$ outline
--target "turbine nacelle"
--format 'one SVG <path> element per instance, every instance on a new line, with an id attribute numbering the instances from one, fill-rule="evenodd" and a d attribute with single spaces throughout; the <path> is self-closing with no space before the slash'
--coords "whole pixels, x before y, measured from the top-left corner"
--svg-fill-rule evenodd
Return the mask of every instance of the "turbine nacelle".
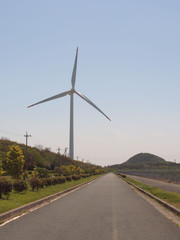
<path id="1" fill-rule="evenodd" d="M 72 95 L 76 92 L 74 88 L 73 88 L 69 91 L 69 95 Z"/>

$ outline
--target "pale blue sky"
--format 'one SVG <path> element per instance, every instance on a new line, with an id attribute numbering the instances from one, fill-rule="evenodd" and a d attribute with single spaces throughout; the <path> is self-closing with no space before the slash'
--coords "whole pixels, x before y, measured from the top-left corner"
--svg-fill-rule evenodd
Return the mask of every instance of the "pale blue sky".
<path id="1" fill-rule="evenodd" d="M 0 137 L 6 137 L 12 140 L 25 143 L 24 135 L 27 130 L 32 136 L 28 143 L 32 146 L 39 144 L 50 148 L 54 151 L 59 147 L 63 149 L 69 145 L 69 96 L 27 109 L 27 106 L 43 99 L 67 90 L 71 89 L 71 76 L 77 45 L 79 48 L 76 88 L 88 97 L 112 119 L 111 123 L 101 114 L 77 96 L 75 96 L 75 157 L 101 165 L 120 163 L 140 152 L 147 152 L 159 155 L 167 160 L 180 162 L 180 74 L 179 70 L 180 62 L 180 2 L 175 0 L 157 0 L 101 1 L 90 1 L 26 0 L 0 0 L 0 81 L 1 85 L 0 104 L 1 111 L 0 126 Z"/>

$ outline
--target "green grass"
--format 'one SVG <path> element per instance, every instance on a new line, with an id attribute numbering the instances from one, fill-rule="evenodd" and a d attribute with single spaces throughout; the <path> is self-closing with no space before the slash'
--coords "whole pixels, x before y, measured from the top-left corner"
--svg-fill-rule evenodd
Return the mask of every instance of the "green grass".
<path id="1" fill-rule="evenodd" d="M 144 184 L 140 182 L 134 180 L 128 177 L 127 176 L 126 180 L 132 183 L 146 191 L 155 196 L 161 199 L 162 200 L 166 201 L 166 202 L 171 204 L 180 209 L 180 194 L 176 193 L 173 193 L 165 191 L 153 186 Z"/>
<path id="2" fill-rule="evenodd" d="M 45 197 L 56 193 L 67 189 L 75 186 L 82 183 L 95 179 L 100 176 L 95 175 L 97 176 L 93 176 L 79 180 L 68 182 L 61 184 L 45 187 L 43 189 L 35 190 L 34 192 L 29 188 L 26 192 L 20 193 L 13 191 L 10 194 L 9 200 L 7 200 L 4 196 L 3 199 L 0 199 L 0 214 L 10 210 L 21 206 L 40 199 Z"/>

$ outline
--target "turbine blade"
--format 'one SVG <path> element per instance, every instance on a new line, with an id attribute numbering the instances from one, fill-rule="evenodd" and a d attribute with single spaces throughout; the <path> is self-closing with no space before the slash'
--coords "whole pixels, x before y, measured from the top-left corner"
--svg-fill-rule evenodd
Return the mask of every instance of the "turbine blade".
<path id="1" fill-rule="evenodd" d="M 78 47 L 77 47 L 75 60 L 73 70 L 71 81 L 72 83 L 72 88 L 74 89 L 75 86 L 76 76 L 77 63 L 78 51 Z"/>
<path id="2" fill-rule="evenodd" d="M 106 117 L 108 116 L 104 114 L 103 111 L 102 111 L 90 100 L 84 95 L 79 92 L 75 91 L 75 93 L 87 102 L 91 105 L 97 110 L 104 115 L 107 119 L 111 121 L 112 120 L 108 118 L 110 117 Z"/>
<path id="3" fill-rule="evenodd" d="M 49 101 L 59 98 L 63 97 L 71 93 L 69 92 L 71 91 L 67 91 L 62 93 L 61 93 L 51 97 L 43 100 L 34 104 L 27 107 L 28 108 L 29 108 L 36 105 Z"/>

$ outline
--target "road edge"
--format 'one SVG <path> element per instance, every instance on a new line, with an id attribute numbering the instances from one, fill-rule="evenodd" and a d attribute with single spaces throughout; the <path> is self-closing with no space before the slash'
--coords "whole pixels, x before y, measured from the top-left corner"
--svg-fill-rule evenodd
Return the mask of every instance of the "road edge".
<path id="1" fill-rule="evenodd" d="M 121 178 L 122 180 L 130 185 L 131 185 L 141 192 L 153 199 L 162 205 L 169 210 L 174 213 L 178 216 L 180 217 L 180 210 L 171 205 L 155 196 L 146 191 L 132 183 L 122 178 Z"/>
<path id="2" fill-rule="evenodd" d="M 0 214 L 0 221 L 5 221 L 17 215 L 19 215 L 35 207 L 37 207 L 52 200 L 56 199 L 56 198 L 61 196 L 74 190 L 81 187 L 82 186 L 90 183 L 94 181 L 95 181 L 95 179 L 82 183 L 75 186 L 62 191 L 49 196 L 43 198 L 27 204 L 22 206 L 8 211 L 4 213 Z"/>

